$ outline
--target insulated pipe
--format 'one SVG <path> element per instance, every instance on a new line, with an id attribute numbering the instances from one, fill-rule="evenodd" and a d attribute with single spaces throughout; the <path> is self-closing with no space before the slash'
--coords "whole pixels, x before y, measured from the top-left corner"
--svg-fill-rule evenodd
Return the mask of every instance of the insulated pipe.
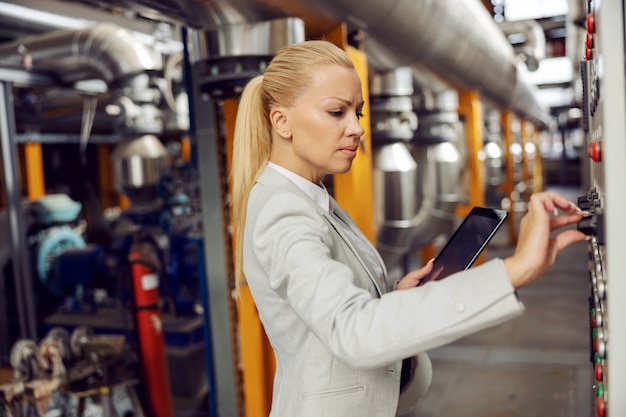
<path id="1" fill-rule="evenodd" d="M 126 30 L 114 24 L 102 23 L 82 30 L 61 30 L 28 37 L 0 45 L 0 65 L 54 73 L 61 82 L 68 83 L 92 79 L 100 79 L 109 85 L 128 76 L 162 68 L 148 47 L 138 41 Z"/>
<path id="2" fill-rule="evenodd" d="M 265 21 L 285 17 L 297 17 L 307 22 L 307 36 L 312 37 L 320 36 L 343 22 L 365 31 L 366 39 L 364 43 L 369 62 L 375 60 L 377 51 L 370 51 L 369 44 L 378 43 L 386 50 L 387 68 L 375 68 L 382 71 L 404 66 L 424 67 L 433 73 L 440 75 L 446 82 L 462 88 L 479 90 L 481 95 L 537 124 L 548 125 L 548 111 L 541 106 L 530 87 L 519 76 L 515 63 L 516 59 L 512 47 L 479 0 L 400 0 L 389 2 L 370 0 L 318 0 L 313 4 L 304 0 L 213 0 L 201 2 L 194 0 L 111 0 L 108 5 L 136 12 L 153 19 L 184 24 L 195 29 L 214 30 L 246 23 Z"/>
<path id="3" fill-rule="evenodd" d="M 209 5 L 217 18 L 212 22 L 197 22 L 197 18 L 186 16 L 189 23 L 195 22 L 206 27 L 212 24 L 225 25 L 231 16 L 238 21 L 245 18 L 262 20 L 282 16 L 299 16 L 306 22 L 316 22 L 320 33 L 331 28 L 330 24 L 324 28 L 320 26 L 330 18 L 338 22 L 348 22 L 364 29 L 366 34 L 364 45 L 368 57 L 375 57 L 376 51 L 370 51 L 369 46 L 373 39 L 386 49 L 389 66 L 385 68 L 375 68 L 379 71 L 390 70 L 399 66 L 424 66 L 456 87 L 479 90 L 481 94 L 502 106 L 511 109 L 538 124 L 546 125 L 548 118 L 547 110 L 540 105 L 531 89 L 519 78 L 513 48 L 480 1 L 432 0 L 401 0 L 393 2 L 385 2 L 353 0 L 321 0 L 316 3 L 317 11 L 311 11 L 304 1 L 274 0 L 268 5 L 266 1 L 232 0 L 228 2 L 216 1 Z M 313 34 L 312 28 L 307 25 L 307 32 Z"/>

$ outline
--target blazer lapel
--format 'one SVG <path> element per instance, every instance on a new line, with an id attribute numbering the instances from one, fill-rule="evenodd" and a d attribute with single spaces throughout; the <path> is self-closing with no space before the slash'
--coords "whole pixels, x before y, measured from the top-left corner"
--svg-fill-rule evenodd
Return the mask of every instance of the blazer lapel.
<path id="1" fill-rule="evenodd" d="M 326 218 L 337 232 L 344 242 L 355 255 L 364 268 L 368 273 L 370 279 L 374 284 L 380 296 L 386 292 L 386 276 L 387 274 L 384 263 L 377 251 L 374 251 L 383 269 L 383 276 L 381 280 L 376 279 L 377 274 L 371 268 L 368 262 L 365 261 L 366 257 L 358 247 L 358 245 L 353 244 L 344 228 L 334 216 L 323 210 L 312 200 L 310 200 L 312 204 L 320 214 Z M 281 188 L 288 189 L 292 192 L 300 194 L 309 198 L 299 187 L 286 177 L 273 169 L 266 167 L 256 181 L 262 184 L 277 186 Z M 341 209 L 335 200 L 331 197 L 331 209 L 339 219 L 345 223 L 354 233 L 365 241 L 369 242 L 365 236 L 351 220 L 345 211 Z"/>
<path id="2" fill-rule="evenodd" d="M 377 259 L 383 270 L 383 275 L 380 279 L 377 279 L 377 274 L 365 260 L 367 257 L 359 247 L 359 245 L 353 244 L 342 225 L 338 224 L 337 220 L 331 215 L 326 215 L 331 221 L 331 223 L 346 244 L 355 254 L 368 273 L 369 277 L 376 287 L 380 295 L 384 294 L 386 291 L 386 278 L 387 274 L 384 262 L 376 250 L 372 251 L 375 253 Z M 369 242 L 367 238 L 353 222 L 347 213 L 342 209 L 339 206 L 333 198 L 331 198 L 331 211 L 356 234 L 361 239 L 369 245 Z"/>

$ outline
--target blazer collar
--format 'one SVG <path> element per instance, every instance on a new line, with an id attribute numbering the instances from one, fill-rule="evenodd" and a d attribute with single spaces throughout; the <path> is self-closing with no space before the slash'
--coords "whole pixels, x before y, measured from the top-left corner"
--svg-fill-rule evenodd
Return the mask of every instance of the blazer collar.
<path id="1" fill-rule="evenodd" d="M 368 273 L 377 290 L 381 295 L 386 292 L 385 284 L 376 279 L 376 274 L 372 271 L 367 262 L 364 261 L 365 257 L 357 247 L 352 242 L 337 218 L 327 211 L 324 210 L 318 205 L 299 187 L 295 183 L 285 176 L 277 171 L 266 166 L 256 182 L 265 186 L 276 187 L 300 194 L 308 199 L 315 208 L 331 225 L 336 231 L 345 243 L 357 257 Z M 350 218 L 348 214 L 341 208 L 335 200 L 331 196 L 330 201 L 330 210 L 339 218 L 349 226 L 353 232 L 363 239 L 367 241 L 367 239 Z M 378 260 L 383 268 L 383 281 L 386 281 L 386 272 L 384 262 L 376 251 Z"/>

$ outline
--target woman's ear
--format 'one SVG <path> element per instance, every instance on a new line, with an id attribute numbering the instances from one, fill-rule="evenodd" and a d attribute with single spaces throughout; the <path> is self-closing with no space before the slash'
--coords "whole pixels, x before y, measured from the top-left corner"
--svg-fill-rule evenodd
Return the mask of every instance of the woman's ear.
<path id="1" fill-rule="evenodd" d="M 275 131 L 282 137 L 286 139 L 290 139 L 292 135 L 287 121 L 287 115 L 286 110 L 282 107 L 277 106 L 271 110 L 269 115 L 272 126 Z"/>

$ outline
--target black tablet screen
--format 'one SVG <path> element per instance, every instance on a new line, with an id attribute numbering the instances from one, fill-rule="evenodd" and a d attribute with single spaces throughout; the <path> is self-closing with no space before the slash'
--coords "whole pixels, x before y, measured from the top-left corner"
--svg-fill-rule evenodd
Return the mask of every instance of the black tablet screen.
<path id="1" fill-rule="evenodd" d="M 467 269 L 472 265 L 507 217 L 507 211 L 480 207 L 474 207 L 453 234 L 435 258 L 433 268 L 430 274 L 419 282 L 418 286 L 432 280 L 440 280 L 454 273 Z"/>

